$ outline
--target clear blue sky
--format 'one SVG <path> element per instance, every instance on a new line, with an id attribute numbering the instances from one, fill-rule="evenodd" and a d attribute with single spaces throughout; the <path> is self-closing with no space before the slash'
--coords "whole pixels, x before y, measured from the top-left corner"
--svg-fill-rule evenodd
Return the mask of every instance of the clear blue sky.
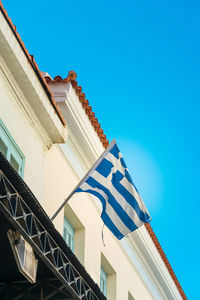
<path id="1" fill-rule="evenodd" d="M 4 0 L 3 3 L 30 53 L 34 55 L 40 69 L 49 73 L 52 77 L 59 75 L 66 77 L 69 70 L 75 70 L 78 75 L 77 79 L 87 97 L 109 140 L 116 139 L 135 181 L 152 217 L 152 226 L 185 292 L 189 299 L 199 299 L 199 228 L 198 212 L 200 208 L 199 176 L 200 168 L 200 143 L 199 139 L 200 123 L 199 117 L 200 107 L 200 42 L 199 38 L 200 26 L 200 1 L 191 0 L 147 1 L 143 0 L 137 1 L 79 1 L 46 1 Z"/>

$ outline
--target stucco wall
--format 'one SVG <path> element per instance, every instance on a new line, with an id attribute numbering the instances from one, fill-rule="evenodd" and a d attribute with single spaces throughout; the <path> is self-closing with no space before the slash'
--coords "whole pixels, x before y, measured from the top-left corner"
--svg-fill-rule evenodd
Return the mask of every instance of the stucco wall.
<path id="1" fill-rule="evenodd" d="M 44 168 L 45 156 L 48 150 L 45 144 L 44 139 L 39 131 L 40 131 L 40 125 L 37 120 L 37 119 L 33 114 L 30 107 L 26 103 L 26 99 L 23 99 L 23 95 L 10 73 L 1 57 L 0 58 L 0 108 L 0 117 L 13 138 L 25 156 L 25 160 L 24 179 L 38 199 L 42 204 L 44 197 Z"/>

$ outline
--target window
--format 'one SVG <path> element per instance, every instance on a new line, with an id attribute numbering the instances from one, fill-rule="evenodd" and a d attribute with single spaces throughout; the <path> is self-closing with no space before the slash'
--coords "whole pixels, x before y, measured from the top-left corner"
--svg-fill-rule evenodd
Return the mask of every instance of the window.
<path id="1" fill-rule="evenodd" d="M 70 241 L 68 243 L 69 238 L 72 242 L 73 247 L 70 247 L 76 256 L 83 265 L 84 265 L 85 255 L 85 229 L 83 225 L 73 210 L 69 205 L 70 204 L 66 204 L 64 210 L 64 216 L 65 216 L 63 220 L 64 224 L 63 225 L 63 237 L 68 245 L 69 245 Z M 68 237 L 71 236 L 71 238 Z"/>
<path id="2" fill-rule="evenodd" d="M 103 294 L 110 300 L 116 300 L 116 273 L 110 263 L 104 255 L 105 254 L 101 253 L 101 260 L 100 279 L 100 288 Z"/>
<path id="3" fill-rule="evenodd" d="M 128 300 L 134 300 L 134 297 L 130 294 L 132 293 L 128 292 Z"/>
<path id="4" fill-rule="evenodd" d="M 0 120 L 0 150 L 7 159 L 18 173 L 22 176 L 23 176 L 24 168 L 25 157 L 24 156 L 14 140 L 7 129 L 3 123 L 1 119 Z"/>
<path id="5" fill-rule="evenodd" d="M 74 251 L 74 229 L 67 219 L 68 218 L 64 217 L 64 222 L 63 233 L 63 237 L 67 244 L 69 248 L 73 251 Z"/>
<path id="6" fill-rule="evenodd" d="M 107 296 L 107 275 L 104 270 L 105 269 L 101 268 L 100 279 L 100 289 L 104 295 L 105 296 Z"/>

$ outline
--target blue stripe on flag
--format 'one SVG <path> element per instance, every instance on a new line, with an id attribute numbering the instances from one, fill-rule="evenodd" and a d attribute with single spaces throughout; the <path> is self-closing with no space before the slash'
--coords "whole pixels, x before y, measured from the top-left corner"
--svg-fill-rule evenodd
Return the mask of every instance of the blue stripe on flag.
<path id="1" fill-rule="evenodd" d="M 137 193 L 139 193 L 130 175 L 130 174 L 126 168 L 125 171 L 125 176 L 129 182 L 133 185 Z"/>
<path id="2" fill-rule="evenodd" d="M 108 201 L 122 221 L 130 231 L 132 231 L 138 228 L 133 221 L 124 210 L 116 200 L 109 190 L 104 186 L 102 185 L 93 178 L 91 177 L 90 177 L 85 181 L 92 187 L 96 187 L 101 190 L 105 192 L 105 193 L 108 197 Z"/>
<path id="3" fill-rule="evenodd" d="M 99 198 L 102 204 L 102 212 L 101 217 L 105 224 L 119 240 L 130 232 L 135 230 L 144 223 L 149 222 L 151 219 L 143 203 L 137 190 L 129 173 L 125 162 L 114 140 L 111 145 L 106 149 L 104 153 L 96 163 L 92 169 L 87 173 L 85 177 L 81 182 L 76 192 L 87 192 Z"/>
<path id="4" fill-rule="evenodd" d="M 103 221 L 105 224 L 118 239 L 122 239 L 124 236 L 113 223 L 110 219 L 108 215 L 103 211 L 101 215 L 101 217 Z"/>
<path id="5" fill-rule="evenodd" d="M 114 175 L 112 179 L 112 181 L 113 185 L 116 189 L 126 200 L 133 208 L 142 222 L 146 222 L 147 220 L 146 215 L 140 208 L 137 201 L 134 196 L 130 194 L 128 190 L 120 183 L 121 179 L 124 177 L 118 170 Z"/>
<path id="6" fill-rule="evenodd" d="M 107 177 L 110 173 L 113 166 L 113 164 L 111 162 L 104 158 L 101 163 L 96 169 L 97 173 L 98 172 L 105 177 Z"/>
<path id="7" fill-rule="evenodd" d="M 85 190 L 87 191 L 80 189 L 82 188 L 78 188 L 77 191 L 78 192 L 87 192 L 92 194 L 99 198 L 102 204 L 103 208 L 104 211 L 106 204 L 106 202 L 104 198 L 101 194 L 96 191 L 89 189 Z"/>
<path id="8" fill-rule="evenodd" d="M 120 161 L 122 165 L 125 169 L 127 168 L 126 164 L 123 158 L 121 156 Z"/>
<path id="9" fill-rule="evenodd" d="M 115 144 L 111 150 L 110 149 L 110 153 L 112 153 L 118 160 L 119 158 L 119 150 L 116 144 Z"/>
<path id="10" fill-rule="evenodd" d="M 105 225 L 112 231 L 115 236 L 119 239 L 123 238 L 124 235 L 123 235 L 113 223 L 112 221 L 106 212 L 106 202 L 103 196 L 99 193 L 95 191 L 88 189 L 87 192 L 94 195 L 95 196 L 100 199 L 100 200 L 102 204 L 103 209 L 101 215 L 101 217 Z M 85 191 L 78 187 L 77 192 L 85 192 Z"/>

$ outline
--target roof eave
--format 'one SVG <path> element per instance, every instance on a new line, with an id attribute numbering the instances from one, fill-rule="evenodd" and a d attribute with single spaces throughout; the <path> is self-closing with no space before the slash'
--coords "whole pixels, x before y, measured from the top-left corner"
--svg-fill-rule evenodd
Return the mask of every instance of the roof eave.
<path id="1" fill-rule="evenodd" d="M 0 53 L 8 68 L 12 76 L 8 76 L 8 80 L 14 80 L 22 91 L 32 109 L 49 136 L 53 143 L 62 143 L 66 141 L 67 135 L 66 124 L 62 115 L 60 112 L 58 107 L 48 86 L 42 76 L 37 65 L 34 60 L 33 56 L 29 55 L 29 54 L 16 30 L 16 27 L 12 23 L 0 1 L 0 16 L 1 20 L 0 25 L 0 38 L 1 44 Z"/>

